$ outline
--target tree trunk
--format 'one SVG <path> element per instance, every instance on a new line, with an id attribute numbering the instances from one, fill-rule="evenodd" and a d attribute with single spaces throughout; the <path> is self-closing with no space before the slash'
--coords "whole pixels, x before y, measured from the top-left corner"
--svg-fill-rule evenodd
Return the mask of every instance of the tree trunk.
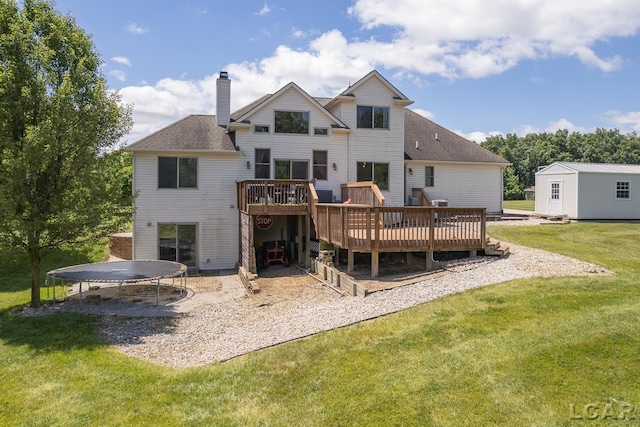
<path id="1" fill-rule="evenodd" d="M 40 257 L 36 256 L 35 258 L 31 258 L 31 306 L 36 308 L 40 307 L 41 303 L 40 296 L 40 278 L 41 262 Z"/>

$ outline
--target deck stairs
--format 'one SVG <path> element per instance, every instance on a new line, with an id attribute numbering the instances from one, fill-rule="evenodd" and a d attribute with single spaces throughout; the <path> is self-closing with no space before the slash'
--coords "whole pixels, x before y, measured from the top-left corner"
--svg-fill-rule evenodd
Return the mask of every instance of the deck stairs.
<path id="1" fill-rule="evenodd" d="M 503 257 L 509 254 L 509 247 L 504 245 L 500 242 L 490 237 L 486 237 L 486 246 L 485 253 L 486 255 Z"/>

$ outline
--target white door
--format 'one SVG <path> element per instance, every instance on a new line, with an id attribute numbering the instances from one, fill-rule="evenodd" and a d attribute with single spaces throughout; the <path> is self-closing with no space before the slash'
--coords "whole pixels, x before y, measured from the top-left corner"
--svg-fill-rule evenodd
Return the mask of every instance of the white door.
<path id="1" fill-rule="evenodd" d="M 561 188 L 561 181 L 549 181 L 549 192 L 548 211 L 549 215 L 562 215 Z"/>

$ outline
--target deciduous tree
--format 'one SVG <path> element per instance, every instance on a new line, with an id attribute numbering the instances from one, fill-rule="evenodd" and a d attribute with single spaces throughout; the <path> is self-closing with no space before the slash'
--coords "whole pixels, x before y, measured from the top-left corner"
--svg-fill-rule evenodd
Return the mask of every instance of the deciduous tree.
<path id="1" fill-rule="evenodd" d="M 100 69 L 101 59 L 91 39 L 70 16 L 59 13 L 50 2 L 43 0 L 24 0 L 21 7 L 11 0 L 0 0 L 0 242 L 25 249 L 31 263 L 31 302 L 33 306 L 40 306 L 41 261 L 50 249 L 67 244 L 81 244 L 91 241 L 119 228 L 130 219 L 131 196 L 123 197 L 122 180 L 116 154 L 106 154 L 113 150 L 131 126 L 130 107 L 122 106 L 118 94 L 108 89 L 105 78 Z"/>

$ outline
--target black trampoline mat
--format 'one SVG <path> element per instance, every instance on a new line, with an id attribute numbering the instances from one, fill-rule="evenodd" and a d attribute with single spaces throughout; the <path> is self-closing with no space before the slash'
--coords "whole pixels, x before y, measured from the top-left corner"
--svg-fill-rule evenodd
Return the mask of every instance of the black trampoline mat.
<path id="1" fill-rule="evenodd" d="M 48 277 L 64 280 L 83 282 L 138 282 L 148 280 L 155 280 L 174 277 L 182 275 L 186 272 L 187 267 L 183 264 L 177 262 L 154 260 L 135 260 L 131 261 L 120 261 L 85 264 L 66 267 L 47 272 Z"/>

